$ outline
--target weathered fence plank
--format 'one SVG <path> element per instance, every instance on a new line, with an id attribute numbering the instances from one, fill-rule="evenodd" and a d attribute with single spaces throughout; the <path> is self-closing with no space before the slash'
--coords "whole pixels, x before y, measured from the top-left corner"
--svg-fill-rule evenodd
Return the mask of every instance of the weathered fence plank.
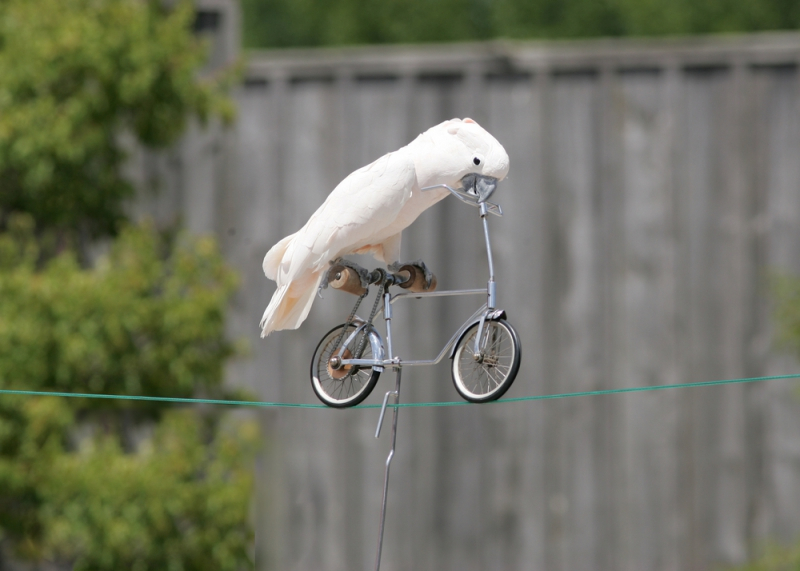
<path id="1" fill-rule="evenodd" d="M 501 303 L 523 341 L 522 369 L 509 397 L 797 372 L 799 365 L 772 348 L 765 277 L 770 267 L 800 271 L 800 36 L 779 34 L 738 38 L 548 44 L 502 43 L 428 47 L 253 53 L 238 97 L 241 115 L 231 131 L 194 132 L 182 147 L 165 156 L 139 157 L 137 171 L 141 187 L 160 173 L 167 191 L 140 204 L 166 222 L 181 214 L 191 229 L 216 232 L 243 279 L 230 319 L 230 335 L 248 337 L 253 351 L 229 367 L 229 379 L 272 401 L 313 402 L 307 364 L 319 338 L 347 315 L 352 297 L 327 290 L 301 329 L 258 340 L 258 321 L 273 288 L 260 271 L 261 257 L 276 240 L 298 229 L 344 176 L 446 118 L 471 116 L 495 134 L 511 154 L 511 174 L 495 195 L 507 216 L 491 220 Z M 448 409 L 403 409 L 393 465 L 383 569 L 609 571 L 704 570 L 715 564 L 741 562 L 763 539 L 793 540 L 800 532 L 800 407 L 794 382 Z M 257 548 L 260 569 L 366 570 L 373 564 L 386 440 L 373 440 L 376 411 L 260 411 L 268 446 L 260 461 Z M 440 287 L 480 287 L 487 275 L 477 214 L 455 201 L 446 200 L 421 216 L 404 236 L 403 256 L 425 259 L 438 275 Z M 431 357 L 470 310 L 471 299 L 412 301 L 397 305 L 397 346 L 404 357 Z M 446 363 L 432 368 L 405 369 L 403 401 L 455 400 Z M 379 402 L 394 381 L 387 371 L 369 402 Z"/>

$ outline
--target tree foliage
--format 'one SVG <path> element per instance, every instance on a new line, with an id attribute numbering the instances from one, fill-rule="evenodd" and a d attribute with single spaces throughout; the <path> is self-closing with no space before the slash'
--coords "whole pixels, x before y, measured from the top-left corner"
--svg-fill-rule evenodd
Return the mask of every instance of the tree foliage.
<path id="1" fill-rule="evenodd" d="M 771 277 L 771 290 L 775 306 L 773 314 L 776 325 L 776 340 L 783 347 L 796 355 L 800 356 L 800 277 L 784 274 L 776 274 Z"/>
<path id="2" fill-rule="evenodd" d="M 122 173 L 126 141 L 150 147 L 168 146 L 183 132 L 189 116 L 229 118 L 233 110 L 220 82 L 197 79 L 205 59 L 203 46 L 191 33 L 193 10 L 187 1 L 133 0 L 0 0 L 0 389 L 184 397 L 241 397 L 223 386 L 223 363 L 236 349 L 224 336 L 225 308 L 236 282 L 212 239 L 190 237 L 176 230 L 160 231 L 148 224 L 132 225 L 125 220 L 125 202 L 134 192 Z M 219 410 L 170 406 L 143 401 L 40 397 L 0 394 L 0 562 L 9 549 L 18 558 L 50 562 L 78 570 L 177 569 L 188 571 L 252 569 L 249 511 L 256 430 L 252 424 L 227 420 Z M 107 237 L 108 253 L 89 264 L 86 236 Z"/>
<path id="3" fill-rule="evenodd" d="M 247 549 L 251 539 L 247 517 L 251 487 L 249 471 L 256 434 L 247 424 L 222 431 L 219 415 L 200 415 L 149 402 L 4 396 L 0 401 L 0 531 L 14 539 L 21 556 L 71 562 L 75 569 L 238 569 L 247 562 Z M 38 267 L 38 246 L 30 219 L 15 217 L 0 241 L 0 388 L 133 395 L 189 396 L 199 393 L 217 399 L 232 395 L 222 387 L 222 363 L 234 350 L 224 336 L 224 309 L 235 282 L 233 274 L 226 268 L 212 239 L 164 236 L 148 225 L 126 227 L 107 254 L 92 268 L 83 270 L 69 250 Z"/>
<path id="4" fill-rule="evenodd" d="M 187 116 L 193 114 L 205 119 L 210 113 L 231 114 L 231 106 L 214 85 L 196 82 L 196 72 L 204 59 L 204 53 L 190 31 L 193 14 L 191 3 L 182 2 L 168 12 L 158 1 L 122 0 L 5 0 L 0 3 L 0 196 L 0 214 L 15 211 L 30 212 L 40 225 L 90 229 L 96 234 L 113 232 L 122 217 L 122 201 L 132 195 L 132 188 L 119 171 L 125 155 L 120 134 L 129 133 L 145 146 L 162 147 L 174 141 L 184 128 Z"/>
<path id="5" fill-rule="evenodd" d="M 149 225 L 127 227 L 114 243 L 108 255 L 100 259 L 93 269 L 82 270 L 70 250 L 38 267 L 38 247 L 29 217 L 18 217 L 12 225 L 12 231 L 0 237 L 0 353 L 0 379 L 7 383 L 23 382 L 27 388 L 80 392 L 100 392 L 185 397 L 200 389 L 208 395 L 220 390 L 223 362 L 233 351 L 223 336 L 225 303 L 237 280 L 223 262 L 212 239 L 181 236 L 173 240 L 160 235 Z M 145 404 L 124 404 L 141 409 Z M 114 403 L 103 403 L 104 410 Z"/>
<path id="6" fill-rule="evenodd" d="M 773 318 L 775 326 L 775 342 L 779 347 L 792 353 L 800 358 L 800 276 L 776 272 L 771 275 L 769 282 L 773 306 Z M 754 560 L 744 565 L 730 569 L 730 571 L 793 571 L 800 570 L 800 540 L 793 545 L 783 545 L 772 543 L 764 546 Z"/>
<path id="7" fill-rule="evenodd" d="M 48 469 L 59 476 L 46 478 L 41 488 L 43 507 L 40 511 L 44 531 L 42 543 L 47 559 L 71 562 L 74 570 L 125 569 L 133 570 L 176 569 L 212 571 L 241 569 L 247 561 L 252 538 L 247 522 L 253 470 L 241 458 L 251 454 L 256 435 L 253 424 L 240 424 L 234 428 L 203 425 L 205 419 L 185 410 L 167 412 L 147 445 L 133 454 L 124 452 L 116 439 L 107 437 L 92 441 L 91 446 L 74 454 L 60 454 Z"/>
<path id="8" fill-rule="evenodd" d="M 578 38 L 604 36 L 637 36 L 793 29 L 800 27 L 800 3 L 793 0 L 648 0 L 385 0 L 378 2 L 367 0 L 243 0 L 245 45 L 249 47 L 277 47 L 383 43 L 402 43 L 482 40 L 493 38 L 527 39 L 538 38 Z"/>

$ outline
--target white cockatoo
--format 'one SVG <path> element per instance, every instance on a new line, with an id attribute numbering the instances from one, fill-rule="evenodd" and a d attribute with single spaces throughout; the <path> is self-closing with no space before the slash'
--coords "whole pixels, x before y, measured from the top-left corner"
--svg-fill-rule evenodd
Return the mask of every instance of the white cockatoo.
<path id="1" fill-rule="evenodd" d="M 422 188 L 441 184 L 464 188 L 484 201 L 508 172 L 509 158 L 501 144 L 473 120 L 466 118 L 446 121 L 427 130 L 407 145 L 350 174 L 339 184 L 300 230 L 278 242 L 265 256 L 263 264 L 265 275 L 276 282 L 278 286 L 261 320 L 262 338 L 273 331 L 298 328 L 308 315 L 320 282 L 332 261 L 345 255 L 371 253 L 379 262 L 390 263 L 399 261 L 402 230 L 411 224 L 422 212 L 449 195 L 448 189 L 439 188 L 423 192 Z"/>

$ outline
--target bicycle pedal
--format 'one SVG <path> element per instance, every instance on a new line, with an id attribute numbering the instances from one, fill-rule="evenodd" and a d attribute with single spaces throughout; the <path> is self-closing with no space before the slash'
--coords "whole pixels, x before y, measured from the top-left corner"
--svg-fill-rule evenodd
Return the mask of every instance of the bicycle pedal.
<path id="1" fill-rule="evenodd" d="M 400 267 L 396 273 L 409 273 L 408 279 L 399 285 L 403 288 L 415 293 L 430 292 L 435 291 L 437 287 L 437 280 L 435 275 L 431 274 L 431 283 L 429 287 L 426 281 L 424 271 L 418 266 L 411 264 L 407 264 Z"/>
<path id="2" fill-rule="evenodd" d="M 332 288 L 359 296 L 363 295 L 368 290 L 362 285 L 361 278 L 357 272 L 352 269 L 340 265 L 336 265 L 329 269 L 329 275 L 333 279 L 329 279 L 328 284 Z"/>

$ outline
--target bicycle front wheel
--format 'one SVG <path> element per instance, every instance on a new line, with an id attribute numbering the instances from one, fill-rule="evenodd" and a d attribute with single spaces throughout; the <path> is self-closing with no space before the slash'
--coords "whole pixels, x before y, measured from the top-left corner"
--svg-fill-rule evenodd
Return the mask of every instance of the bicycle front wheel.
<path id="1" fill-rule="evenodd" d="M 342 332 L 345 325 L 343 324 L 334 328 L 325 335 L 316 348 L 311 364 L 311 381 L 313 390 L 319 399 L 328 406 L 342 408 L 353 406 L 363 401 L 375 387 L 381 371 L 375 367 L 364 367 L 345 365 L 337 366 L 336 357 L 340 355 L 345 359 L 352 359 L 362 344 L 361 359 L 374 359 L 370 338 L 361 340 L 363 336 L 369 334 L 369 328 L 365 328 L 361 335 L 351 336 L 357 327 L 351 323 L 342 337 Z M 346 347 L 340 352 L 341 345 Z"/>
<path id="2" fill-rule="evenodd" d="M 464 332 L 457 342 L 452 364 L 452 377 L 456 390 L 467 401 L 479 403 L 498 399 L 508 390 L 517 375 L 520 363 L 520 345 L 517 333 L 504 319 L 493 321 L 486 320 L 476 352 L 475 340 L 478 333 L 479 323 L 475 323 Z"/>

